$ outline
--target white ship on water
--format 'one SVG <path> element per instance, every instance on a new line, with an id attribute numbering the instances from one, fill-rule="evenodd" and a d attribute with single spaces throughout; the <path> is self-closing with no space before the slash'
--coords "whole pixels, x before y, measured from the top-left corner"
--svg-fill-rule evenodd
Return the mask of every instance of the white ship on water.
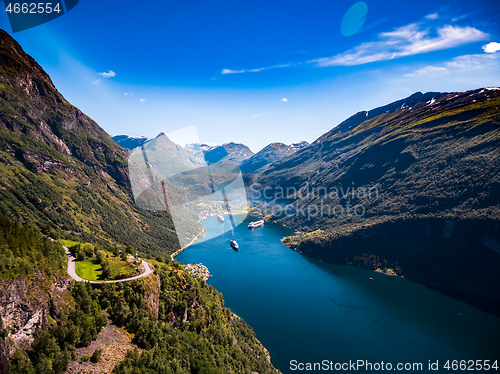
<path id="1" fill-rule="evenodd" d="M 257 221 L 249 223 L 248 228 L 250 229 L 259 228 L 257 227 L 262 227 L 264 224 L 264 220 L 261 220 Z"/>

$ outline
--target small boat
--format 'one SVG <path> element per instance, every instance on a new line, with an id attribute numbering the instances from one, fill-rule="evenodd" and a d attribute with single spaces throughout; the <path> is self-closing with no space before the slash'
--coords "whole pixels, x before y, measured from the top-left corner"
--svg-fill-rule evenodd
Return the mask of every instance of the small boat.
<path id="1" fill-rule="evenodd" d="M 230 243 L 231 247 L 235 250 L 238 250 L 239 247 L 237 242 L 234 239 L 230 241 Z"/>
<path id="2" fill-rule="evenodd" d="M 259 228 L 257 227 L 262 227 L 264 224 L 264 220 L 260 220 L 258 221 L 249 223 L 248 228 L 250 229 Z"/>
<path id="3" fill-rule="evenodd" d="M 218 222 L 224 223 L 225 220 L 223 215 L 222 214 L 218 214 L 217 217 L 217 219 L 220 221 Z"/>

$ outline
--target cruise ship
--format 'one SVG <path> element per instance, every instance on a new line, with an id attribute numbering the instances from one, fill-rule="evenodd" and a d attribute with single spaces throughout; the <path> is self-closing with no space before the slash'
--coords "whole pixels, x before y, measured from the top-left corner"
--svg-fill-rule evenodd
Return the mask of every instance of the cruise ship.
<path id="1" fill-rule="evenodd" d="M 248 228 L 250 229 L 259 228 L 257 227 L 262 227 L 264 224 L 264 220 L 261 220 L 257 221 L 249 223 Z"/>
<path id="2" fill-rule="evenodd" d="M 225 220 L 223 215 L 222 214 L 218 214 L 217 218 L 219 221 L 219 222 L 223 223 Z"/>

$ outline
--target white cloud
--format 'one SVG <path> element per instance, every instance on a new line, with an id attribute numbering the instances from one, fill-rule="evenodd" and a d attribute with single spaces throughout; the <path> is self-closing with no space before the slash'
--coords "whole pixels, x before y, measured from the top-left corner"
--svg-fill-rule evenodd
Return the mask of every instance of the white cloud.
<path id="1" fill-rule="evenodd" d="M 142 103 L 146 101 L 146 99 L 140 99 L 139 101 Z"/>
<path id="2" fill-rule="evenodd" d="M 229 74 L 236 74 L 254 72 L 259 72 L 263 70 L 271 69 L 276 68 L 282 68 L 291 66 L 290 64 L 287 64 L 283 65 L 275 65 L 267 67 L 258 68 L 254 69 L 239 70 L 223 69 L 221 73 L 222 74 L 224 75 Z"/>
<path id="3" fill-rule="evenodd" d="M 500 43 L 496 42 L 492 42 L 481 47 L 487 53 L 494 53 L 498 51 L 500 51 Z"/>
<path id="4" fill-rule="evenodd" d="M 425 53 L 433 51 L 456 47 L 461 45 L 486 39 L 489 35 L 481 31 L 471 27 L 463 27 L 447 25 L 437 29 L 437 36 L 429 36 L 429 29 L 420 29 L 418 24 L 409 24 L 393 31 L 379 34 L 379 41 L 370 42 L 364 43 L 352 49 L 345 52 L 329 58 L 322 58 L 310 61 L 317 63 L 320 67 L 331 66 L 349 66 L 365 64 L 372 62 L 389 60 L 401 57 Z"/>
<path id="5" fill-rule="evenodd" d="M 282 98 L 281 101 L 286 102 L 289 100 L 286 98 Z"/>
<path id="6" fill-rule="evenodd" d="M 431 14 L 430 14 L 424 17 L 428 18 L 426 19 L 434 20 L 439 18 L 439 17 L 437 13 L 433 13 Z"/>
<path id="7" fill-rule="evenodd" d="M 129 95 L 127 94 L 129 93 L 124 93 L 125 96 Z"/>
<path id="8" fill-rule="evenodd" d="M 111 70 L 110 70 L 106 73 L 107 72 L 97 73 L 100 75 L 105 78 L 111 78 L 116 76 L 116 73 Z"/>
<path id="9" fill-rule="evenodd" d="M 93 82 L 91 83 L 96 84 L 97 84 L 102 80 L 98 79 Z"/>

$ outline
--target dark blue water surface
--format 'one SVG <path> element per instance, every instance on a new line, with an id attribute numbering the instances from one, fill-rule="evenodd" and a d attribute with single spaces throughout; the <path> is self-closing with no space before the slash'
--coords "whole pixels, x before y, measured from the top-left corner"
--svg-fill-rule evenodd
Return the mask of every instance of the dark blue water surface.
<path id="1" fill-rule="evenodd" d="M 241 249 L 236 253 L 228 244 L 232 236 L 230 231 L 221 235 L 223 225 L 213 216 L 203 222 L 207 235 L 175 258 L 182 263 L 204 263 L 212 273 L 208 282 L 223 293 L 227 307 L 247 321 L 272 356 L 273 364 L 284 373 L 294 373 L 300 371 L 291 369 L 290 361 L 312 363 L 324 360 L 341 363 L 363 359 L 371 363 L 391 363 L 394 370 L 397 363 L 422 363 L 424 372 L 428 371 L 428 363 L 439 361 L 439 372 L 453 372 L 443 368 L 447 360 L 500 360 L 500 319 L 461 302 L 404 279 L 349 267 L 322 263 L 308 258 L 282 245 L 280 239 L 293 233 L 291 229 L 268 223 L 259 229 L 249 230 L 244 223 L 236 228 L 235 235 Z"/>

